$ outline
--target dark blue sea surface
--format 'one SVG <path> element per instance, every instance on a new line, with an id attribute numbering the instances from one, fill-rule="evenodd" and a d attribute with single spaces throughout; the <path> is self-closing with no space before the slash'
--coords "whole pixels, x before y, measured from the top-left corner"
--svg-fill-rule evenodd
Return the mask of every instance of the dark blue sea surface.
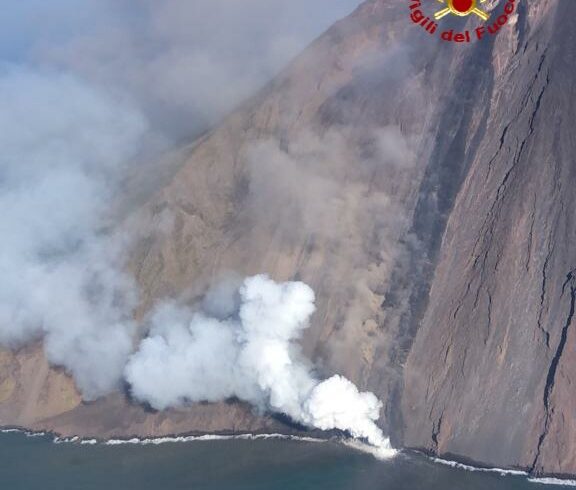
<path id="1" fill-rule="evenodd" d="M 307 442 L 284 440 L 237 440 L 178 442 L 155 445 L 82 445 L 78 443 L 55 444 L 50 436 L 28 437 L 20 433 L 0 433 L 0 490 L 185 490 L 415 490 L 535 490 L 561 488 L 529 482 L 524 476 L 503 476 L 497 473 L 474 472 L 438 464 L 418 455 L 401 454 L 392 460 L 382 461 L 370 455 L 333 442 Z"/>

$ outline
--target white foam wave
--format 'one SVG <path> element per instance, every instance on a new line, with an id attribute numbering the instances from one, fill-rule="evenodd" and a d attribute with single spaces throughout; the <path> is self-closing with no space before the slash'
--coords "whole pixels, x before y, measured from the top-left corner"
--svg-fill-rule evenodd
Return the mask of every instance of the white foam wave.
<path id="1" fill-rule="evenodd" d="M 126 445 L 159 445 L 169 443 L 181 443 L 211 441 L 242 440 L 285 440 L 312 443 L 326 443 L 329 439 L 273 433 L 269 434 L 247 434 L 219 435 L 209 434 L 197 436 L 174 436 L 166 437 L 118 439 L 99 440 L 94 438 L 84 439 L 77 436 L 69 437 L 53 436 L 53 443 L 58 444 L 105 445 L 109 446 Z M 387 446 L 376 447 L 356 439 L 345 439 L 337 438 L 330 441 L 340 443 L 355 450 L 371 454 L 378 459 L 383 460 L 391 459 L 400 452 Z M 15 428 L 0 429 L 0 433 L 20 433 L 28 437 L 36 437 L 49 435 L 45 432 L 33 432 Z"/>
<path id="2" fill-rule="evenodd" d="M 526 477 L 527 481 L 537 484 L 539 484 L 576 487 L 576 480 L 564 479 L 548 477 L 536 478 L 538 477 L 530 477 L 527 472 L 519 470 L 513 470 L 497 468 L 486 468 L 476 467 L 453 461 L 446 460 L 439 458 L 430 458 L 433 462 L 459 469 L 475 472 L 481 472 L 496 473 L 502 476 L 517 476 Z"/>
<path id="3" fill-rule="evenodd" d="M 527 472 L 519 470 L 513 470 L 497 468 L 488 468 L 476 467 L 453 461 L 446 460 L 439 458 L 430 458 L 433 462 L 444 465 L 468 471 L 476 472 L 480 472 L 497 473 L 503 476 L 509 475 L 516 476 L 528 476 Z"/>
<path id="4" fill-rule="evenodd" d="M 55 437 L 54 442 L 58 444 L 63 443 L 77 443 L 89 445 L 101 444 L 108 446 L 133 445 L 160 445 L 170 443 L 183 443 L 212 441 L 245 440 L 255 441 L 260 440 L 284 440 L 311 443 L 324 443 L 330 441 L 327 439 L 323 439 L 311 437 L 288 435 L 276 433 L 268 434 L 248 434 L 226 435 L 217 435 L 209 434 L 197 436 L 180 436 L 147 438 L 111 439 L 100 441 L 93 439 L 81 439 L 77 437 L 65 438 Z M 392 458 L 400 452 L 385 446 L 380 447 L 376 447 L 360 441 L 356 439 L 332 439 L 332 442 L 340 443 L 355 450 L 370 454 L 380 460 L 387 460 Z"/>
<path id="5" fill-rule="evenodd" d="M 326 441 L 325 439 L 281 434 L 249 434 L 227 435 L 214 435 L 208 434 L 199 436 L 178 436 L 147 438 L 113 439 L 104 440 L 90 439 L 82 439 L 78 437 L 62 437 L 56 436 L 53 440 L 55 444 L 77 443 L 85 445 L 94 445 L 99 444 L 111 446 L 122 445 L 159 445 L 169 443 L 181 443 L 211 441 L 240 440 L 265 440 L 269 439 L 288 440 L 303 442 L 312 442 L 317 443 Z"/>
<path id="6" fill-rule="evenodd" d="M 161 437 L 153 438 L 111 439 L 103 442 L 104 445 L 124 445 L 128 444 L 137 445 L 157 445 L 169 443 L 180 443 L 210 441 L 241 440 L 265 440 L 269 439 L 290 440 L 304 442 L 325 442 L 325 440 L 315 438 L 295 436 L 279 434 L 250 434 L 228 435 L 209 435 L 193 436 Z"/>
<path id="7" fill-rule="evenodd" d="M 98 440 L 96 439 L 84 439 L 80 440 L 80 442 L 81 445 L 94 445 L 98 444 Z"/>
<path id="8" fill-rule="evenodd" d="M 572 480 L 555 478 L 528 478 L 528 481 L 532 483 L 543 484 L 548 485 L 567 486 L 576 487 L 576 480 Z"/>
<path id="9" fill-rule="evenodd" d="M 19 433 L 31 438 L 36 437 L 42 437 L 47 435 L 46 432 L 35 432 L 17 428 L 9 428 L 5 429 L 0 429 L 0 434 L 17 433 Z"/>
<path id="10" fill-rule="evenodd" d="M 356 439 L 322 439 L 313 437 L 289 435 L 276 433 L 266 434 L 247 434 L 221 435 L 208 434 L 197 436 L 168 436 L 164 437 L 117 439 L 98 440 L 94 438 L 84 439 L 77 436 L 69 437 L 53 436 L 53 443 L 60 444 L 102 445 L 109 446 L 132 445 L 159 445 L 171 443 L 181 443 L 236 440 L 248 440 L 252 441 L 263 440 L 284 440 L 311 443 L 325 443 L 330 441 L 339 443 L 355 450 L 370 454 L 381 460 L 389 460 L 400 452 L 385 446 L 376 447 Z M 32 432 L 19 429 L 3 429 L 0 433 L 10 433 L 17 432 L 29 437 L 46 436 L 46 432 Z"/>

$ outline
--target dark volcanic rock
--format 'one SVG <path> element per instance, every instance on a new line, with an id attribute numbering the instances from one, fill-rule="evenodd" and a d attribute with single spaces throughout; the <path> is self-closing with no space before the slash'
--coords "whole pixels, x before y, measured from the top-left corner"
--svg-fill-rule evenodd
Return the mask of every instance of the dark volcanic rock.
<path id="1" fill-rule="evenodd" d="M 457 455 L 492 465 L 516 466 L 549 473 L 576 473 L 575 402 L 572 381 L 576 379 L 575 334 L 573 324 L 576 285 L 573 271 L 576 266 L 576 219 L 572 210 L 576 189 L 575 140 L 571 133 L 576 116 L 574 74 L 576 58 L 576 39 L 571 20 L 576 14 L 575 2 L 562 1 L 523 5 L 518 23 L 518 40 L 510 57 L 504 32 L 492 49 L 494 81 L 490 93 L 472 102 L 489 108 L 487 120 L 477 147 L 464 149 L 462 156 L 470 167 L 458 195 L 445 231 L 425 313 L 406 365 L 402 406 L 405 445 L 425 448 L 436 453 Z"/>

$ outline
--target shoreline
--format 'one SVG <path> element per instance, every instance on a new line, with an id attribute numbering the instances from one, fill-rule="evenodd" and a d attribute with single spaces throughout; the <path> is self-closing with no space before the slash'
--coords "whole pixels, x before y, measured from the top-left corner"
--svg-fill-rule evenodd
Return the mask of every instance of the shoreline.
<path id="1" fill-rule="evenodd" d="M 525 470 L 517 469 L 510 469 L 486 466 L 476 462 L 471 462 L 464 459 L 445 459 L 421 449 L 411 448 L 406 448 L 405 451 L 414 453 L 424 457 L 433 463 L 467 471 L 474 472 L 495 473 L 504 476 L 510 476 L 523 477 L 531 483 L 551 485 L 576 487 L 576 479 L 571 475 L 560 475 L 550 474 L 538 475 L 532 474 Z"/>
<path id="2" fill-rule="evenodd" d="M 198 433 L 194 432 L 179 434 L 169 434 L 160 436 L 146 437 L 131 435 L 124 437 L 101 438 L 93 437 L 85 437 L 76 435 L 72 436 L 63 436 L 56 431 L 46 430 L 32 430 L 18 426 L 6 426 L 0 428 L 0 434 L 7 433 L 18 433 L 30 438 L 47 436 L 52 437 L 54 444 L 73 443 L 88 445 L 92 444 L 113 445 L 133 444 L 148 445 L 159 445 L 165 443 L 169 443 L 222 440 L 263 440 L 268 439 L 291 440 L 305 442 L 327 442 L 336 438 L 332 435 L 328 435 L 325 437 L 318 437 L 272 432 L 241 432 L 237 433 L 224 431 L 220 433 Z"/>
<path id="3" fill-rule="evenodd" d="M 565 478 L 555 475 L 534 476 L 523 470 L 505 469 L 501 468 L 477 466 L 454 460 L 450 460 L 431 455 L 424 451 L 410 448 L 395 450 L 395 455 L 384 457 L 378 455 L 378 449 L 353 439 L 339 438 L 334 436 L 320 437 L 301 436 L 277 433 L 208 434 L 192 435 L 172 435 L 146 438 L 134 437 L 105 439 L 89 438 L 83 438 L 79 436 L 63 437 L 52 431 L 33 431 L 20 427 L 5 427 L 0 429 L 0 434 L 17 433 L 29 438 L 44 437 L 51 437 L 54 444 L 100 445 L 107 446 L 130 445 L 159 445 L 171 443 L 181 443 L 238 440 L 247 440 L 251 441 L 264 440 L 281 440 L 311 443 L 323 443 L 332 442 L 344 445 L 352 449 L 373 455 L 377 459 L 390 460 L 396 455 L 412 453 L 423 457 L 431 463 L 447 466 L 465 471 L 476 472 L 495 473 L 503 476 L 524 477 L 528 482 L 547 485 L 576 487 L 576 479 Z"/>

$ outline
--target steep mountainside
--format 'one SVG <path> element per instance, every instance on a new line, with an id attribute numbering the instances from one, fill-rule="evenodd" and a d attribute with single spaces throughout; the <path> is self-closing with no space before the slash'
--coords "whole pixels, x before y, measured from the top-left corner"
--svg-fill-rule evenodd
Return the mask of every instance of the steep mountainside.
<path id="1" fill-rule="evenodd" d="M 576 37 L 568 20 L 576 13 L 574 2 L 562 1 L 531 4 L 528 17 L 521 18 L 524 39 L 510 59 L 500 59 L 490 96 L 478 102 L 490 109 L 477 150 L 465 152 L 470 167 L 449 219 L 429 297 L 428 306 L 406 367 L 403 406 L 406 443 L 445 453 L 459 454 L 491 464 L 519 466 L 547 472 L 576 472 L 576 447 L 574 443 L 574 396 L 571 386 L 575 373 L 573 321 L 576 285 L 574 281 L 576 224 L 571 207 L 575 196 L 574 138 L 570 135 L 576 115 L 574 79 Z M 494 47 L 495 60 L 505 52 L 503 36 Z"/>
<path id="2" fill-rule="evenodd" d="M 380 423 L 399 444 L 499 466 L 517 466 L 547 473 L 576 473 L 572 380 L 575 339 L 571 327 L 576 295 L 575 263 L 569 245 L 575 232 L 569 208 L 573 191 L 571 120 L 574 116 L 573 77 L 575 42 L 570 20 L 576 9 L 570 0 L 519 2 L 518 13 L 498 35 L 467 45 L 442 42 L 410 22 L 406 3 L 370 0 L 328 31 L 258 95 L 193 145 L 173 178 L 124 224 L 139 235 L 129 266 L 143 292 L 141 316 L 162 296 L 184 297 L 193 303 L 211 284 L 229 276 L 268 273 L 276 280 L 301 279 L 316 289 L 318 309 L 302 346 L 324 376 L 338 372 L 377 394 L 387 404 Z M 0 357 L 0 422 L 91 435 L 165 434 L 174 432 L 288 430 L 277 420 L 257 416 L 240 404 L 199 405 L 180 411 L 150 414 L 118 395 L 90 404 L 82 404 L 65 374 L 49 369 L 36 348 Z M 477 20 L 445 19 L 441 28 L 475 28 Z"/>
<path id="3" fill-rule="evenodd" d="M 142 288 L 142 314 L 160 297 L 183 295 L 192 301 L 204 292 L 207 285 L 232 273 L 240 275 L 267 272 L 276 279 L 299 278 L 309 282 L 319 294 L 315 324 L 304 344 L 307 354 L 319 361 L 320 370 L 341 372 L 366 385 L 375 359 L 384 358 L 395 334 L 393 329 L 383 330 L 382 303 L 391 271 L 404 250 L 395 244 L 410 225 L 409 213 L 416 196 L 414 182 L 421 178 L 424 167 L 416 157 L 426 119 L 416 107 L 426 104 L 424 86 L 429 83 L 421 66 L 429 61 L 421 54 L 397 42 L 398 33 L 405 29 L 405 11 L 379 2 L 368 2 L 321 37 L 264 91 L 195 144 L 171 182 L 126 224 L 141 238 L 135 246 L 130 267 Z M 277 423 L 255 416 L 241 406 L 224 404 L 221 412 L 205 406 L 192 406 L 183 422 L 171 414 L 148 414 L 136 407 L 117 411 L 118 397 L 82 406 L 69 380 L 63 377 L 60 390 L 52 390 L 54 370 L 33 368 L 44 364 L 38 349 L 7 358 L 2 374 L 6 388 L 0 408 L 0 423 L 56 429 L 60 432 L 111 435 L 172 433 L 186 431 L 277 430 Z M 377 380 L 384 394 L 398 378 L 383 372 Z M 421 61 L 417 65 L 406 61 L 411 52 Z M 383 369 L 391 364 L 383 359 Z M 32 407 L 23 413 L 22 405 Z"/>

